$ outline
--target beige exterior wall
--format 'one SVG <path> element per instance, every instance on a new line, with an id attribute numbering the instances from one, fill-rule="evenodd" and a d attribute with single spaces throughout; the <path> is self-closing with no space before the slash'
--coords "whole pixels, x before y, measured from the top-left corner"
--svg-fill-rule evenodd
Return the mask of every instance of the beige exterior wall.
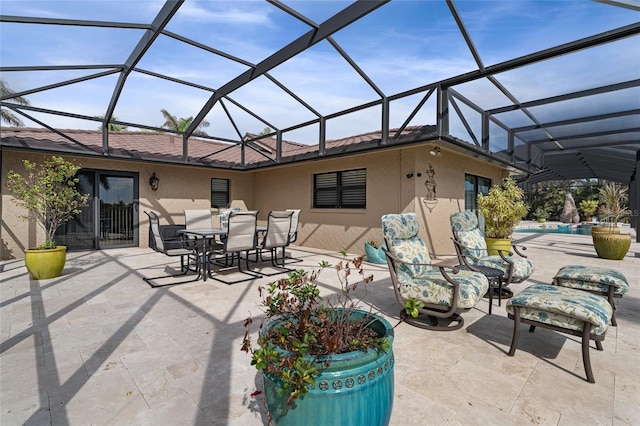
<path id="1" fill-rule="evenodd" d="M 289 208 L 302 209 L 297 244 L 337 251 L 344 249 L 351 253 L 364 254 L 364 242 L 370 240 L 383 241 L 380 217 L 386 213 L 416 212 L 421 219 L 421 235 L 427 243 L 431 252 L 437 256 L 454 254 L 449 221 L 450 213 L 464 210 L 464 174 L 468 173 L 490 178 L 496 184 L 507 174 L 501 167 L 451 151 L 444 150 L 441 157 L 430 156 L 425 145 L 415 147 L 357 155 L 336 159 L 330 159 L 254 172 L 254 198 L 256 208 L 260 210 L 260 217 L 265 220 L 269 210 L 281 210 Z M 327 209 L 312 209 L 313 175 L 317 173 L 354 169 L 367 168 L 367 209 L 361 210 Z M 427 190 L 424 184 L 429 163 L 434 167 L 438 203 L 430 212 L 423 202 Z M 407 178 L 408 173 L 413 173 L 413 178 Z"/>
<path id="2" fill-rule="evenodd" d="M 139 243 L 142 248 L 148 246 L 148 218 L 144 213 L 145 209 L 156 211 L 160 216 L 161 224 L 175 224 L 184 223 L 183 210 L 192 208 L 205 209 L 210 207 L 210 178 L 215 177 L 231 179 L 230 187 L 231 191 L 232 205 L 247 209 L 252 209 L 252 175 L 248 173 L 171 165 L 152 164 L 132 161 L 81 157 L 76 162 L 84 168 L 116 171 L 139 172 L 139 207 L 138 211 L 139 229 Z M 9 170 L 20 172 L 24 171 L 22 160 L 27 159 L 33 162 L 41 162 L 45 155 L 24 151 L 2 150 L 2 206 L 1 210 L 2 220 L 0 231 L 2 259 L 24 258 L 23 249 L 35 247 L 44 241 L 44 231 L 34 222 L 25 222 L 17 215 L 25 213 L 11 201 L 12 196 L 6 192 L 6 176 Z M 155 192 L 151 190 L 148 181 L 154 171 L 160 180 L 159 189 Z M 72 159 L 68 155 L 63 158 Z"/>
<path id="3" fill-rule="evenodd" d="M 316 161 L 249 172 L 228 171 L 173 165 L 164 165 L 96 158 L 79 158 L 78 163 L 85 168 L 135 172 L 139 173 L 139 245 L 146 248 L 148 240 L 148 220 L 143 211 L 152 210 L 160 214 L 162 224 L 184 224 L 183 210 L 189 208 L 210 208 L 210 178 L 217 177 L 230 179 L 232 206 L 248 210 L 259 210 L 259 221 L 264 224 L 270 210 L 301 209 L 299 234 L 295 244 L 338 251 L 344 249 L 351 253 L 364 253 L 364 242 L 370 240 L 383 241 L 380 219 L 386 213 L 416 212 L 421 219 L 421 234 L 434 255 L 449 255 L 454 253 L 449 222 L 450 213 L 464 210 L 464 174 L 468 173 L 490 178 L 495 183 L 508 174 L 498 165 L 489 163 L 443 148 L 441 157 L 430 156 L 428 152 L 431 144 Z M 44 239 L 42 230 L 36 229 L 35 223 L 25 222 L 17 217 L 20 209 L 11 202 L 6 190 L 6 175 L 9 170 L 22 171 L 22 159 L 40 162 L 44 155 L 29 152 L 2 150 L 2 224 L 1 229 L 2 259 L 22 258 L 24 248 L 34 247 Z M 313 174 L 348 169 L 367 168 L 367 209 L 312 209 Z M 430 212 L 423 202 L 427 191 L 424 184 L 429 163 L 435 172 L 437 204 Z M 160 180 L 158 191 L 151 191 L 148 181 L 154 171 Z M 413 177 L 407 178 L 408 173 L 413 173 Z"/>

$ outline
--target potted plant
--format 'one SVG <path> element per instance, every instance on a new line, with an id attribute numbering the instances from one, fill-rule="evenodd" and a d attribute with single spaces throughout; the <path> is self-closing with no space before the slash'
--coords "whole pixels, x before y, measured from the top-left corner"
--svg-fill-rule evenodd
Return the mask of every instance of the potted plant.
<path id="1" fill-rule="evenodd" d="M 579 206 L 587 222 L 591 222 L 592 218 L 596 211 L 598 207 L 599 202 L 596 200 L 589 200 L 585 199 L 580 202 Z"/>
<path id="2" fill-rule="evenodd" d="M 622 185 L 609 182 L 602 186 L 599 190 L 599 198 L 601 205 L 599 212 L 605 222 L 605 226 L 596 227 L 592 227 L 592 238 L 595 250 L 599 257 L 607 259 L 620 260 L 626 256 L 631 244 L 631 238 L 630 234 L 621 234 L 620 229 L 617 225 L 619 221 L 629 215 L 629 211 L 626 206 L 628 194 L 627 195 L 628 188 Z"/>
<path id="3" fill-rule="evenodd" d="M 36 248 L 25 249 L 25 265 L 34 279 L 47 279 L 59 276 L 63 270 L 66 259 L 66 246 L 56 246 L 54 235 L 59 226 L 65 223 L 79 213 L 81 208 L 87 205 L 88 194 L 81 194 L 76 187 L 78 180 L 75 176 L 80 167 L 74 163 L 57 156 L 53 156 L 38 164 L 23 159 L 26 175 L 24 176 L 12 170 L 8 171 L 6 187 L 13 193 L 15 204 L 27 210 L 27 214 L 18 216 L 26 220 L 34 220 L 45 230 L 45 241 Z"/>
<path id="4" fill-rule="evenodd" d="M 541 223 L 545 223 L 547 218 L 548 218 L 548 213 L 546 209 L 544 207 L 540 206 L 534 211 L 533 215 L 537 222 Z"/>
<path id="5" fill-rule="evenodd" d="M 522 189 L 517 186 L 512 178 L 505 179 L 501 187 L 496 185 L 492 186 L 487 195 L 479 194 L 477 201 L 479 213 L 484 216 L 485 222 L 485 238 L 487 243 L 488 253 L 492 255 L 497 255 L 499 250 L 507 251 L 511 251 L 511 236 L 517 225 L 526 215 L 530 209 L 524 201 L 524 193 Z"/>
<path id="6" fill-rule="evenodd" d="M 386 257 L 382 249 L 384 247 L 386 247 L 384 243 L 381 244 L 374 240 L 370 240 L 365 242 L 365 253 L 369 262 L 376 264 L 386 264 Z"/>
<path id="7" fill-rule="evenodd" d="M 331 265 L 322 261 L 320 269 L 309 274 L 303 270 L 291 271 L 287 277 L 259 288 L 265 315 L 260 324 L 256 348 L 252 344 L 249 331 L 253 321 L 250 316 L 245 322 L 246 329 L 242 349 L 252 355 L 251 363 L 262 373 L 266 406 L 270 424 L 289 425 L 364 424 L 384 425 L 389 423 L 393 400 L 393 372 L 394 360 L 392 351 L 393 329 L 383 317 L 358 307 L 351 295 L 360 284 L 366 286 L 374 277 L 364 275 L 362 257 L 351 260 L 341 260 L 335 268 L 342 288 L 337 295 L 324 299 L 320 295 L 317 281 L 321 271 Z M 354 269 L 359 277 L 358 283 L 350 283 Z"/>

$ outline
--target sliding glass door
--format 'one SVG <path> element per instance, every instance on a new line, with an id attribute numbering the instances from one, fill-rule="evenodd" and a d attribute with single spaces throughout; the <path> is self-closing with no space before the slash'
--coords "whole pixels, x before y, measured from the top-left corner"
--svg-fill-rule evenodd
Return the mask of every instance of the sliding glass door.
<path id="1" fill-rule="evenodd" d="M 134 246 L 138 246 L 138 173 L 92 170 L 81 170 L 78 175 L 81 192 L 90 194 L 89 203 L 76 218 L 59 228 L 56 234 L 56 240 L 59 245 L 66 245 L 68 250 L 99 249 Z"/>

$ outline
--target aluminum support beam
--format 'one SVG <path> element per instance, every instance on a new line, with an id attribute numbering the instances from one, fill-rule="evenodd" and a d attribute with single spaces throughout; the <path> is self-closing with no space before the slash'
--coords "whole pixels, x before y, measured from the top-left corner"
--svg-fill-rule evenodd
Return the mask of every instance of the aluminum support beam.
<path id="1" fill-rule="evenodd" d="M 185 135 L 190 136 L 210 111 L 218 100 L 281 64 L 330 36 L 336 32 L 378 8 L 391 0 L 373 0 L 369 1 L 360 1 L 353 3 L 343 10 L 330 18 L 315 29 L 311 30 L 261 62 L 253 69 L 246 71 L 222 86 L 205 104 L 186 131 Z"/>

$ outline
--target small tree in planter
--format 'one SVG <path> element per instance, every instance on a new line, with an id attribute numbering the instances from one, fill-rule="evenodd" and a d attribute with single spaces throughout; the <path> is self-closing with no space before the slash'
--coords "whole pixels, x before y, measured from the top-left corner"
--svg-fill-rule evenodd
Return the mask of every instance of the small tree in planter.
<path id="1" fill-rule="evenodd" d="M 631 244 L 631 238 L 630 234 L 620 234 L 620 228 L 617 227 L 617 223 L 622 219 L 628 216 L 630 212 L 627 207 L 628 191 L 627 187 L 619 184 L 611 183 L 607 183 L 599 189 L 599 199 L 602 205 L 600 207 L 599 212 L 608 225 L 604 227 L 592 227 L 592 238 L 595 250 L 599 257 L 607 259 L 620 260 L 626 256 Z"/>
<path id="2" fill-rule="evenodd" d="M 580 210 L 582 211 L 585 218 L 589 218 L 589 222 L 591 219 L 595 213 L 598 207 L 598 201 L 596 200 L 590 200 L 584 199 L 586 200 L 582 200 L 579 204 Z"/>
<path id="3" fill-rule="evenodd" d="M 510 251 L 511 247 L 510 238 L 518 223 L 525 217 L 529 210 L 529 206 L 523 201 L 524 193 L 510 177 L 503 182 L 502 187 L 495 185 L 490 189 L 488 195 L 479 194 L 477 200 L 478 208 L 478 212 L 484 216 L 485 220 L 485 236 L 490 254 L 497 254 L 498 250 Z"/>
<path id="4" fill-rule="evenodd" d="M 45 242 L 38 246 L 37 250 L 49 250 L 56 249 L 54 235 L 57 229 L 80 212 L 82 207 L 87 206 L 88 194 L 81 194 L 76 187 L 79 180 L 75 176 L 80 167 L 73 162 L 65 160 L 61 157 L 52 156 L 39 165 L 28 160 L 22 160 L 26 171 L 25 176 L 10 170 L 7 176 L 7 187 L 14 195 L 13 203 L 27 210 L 27 214 L 18 216 L 26 220 L 34 219 L 45 231 Z M 29 250 L 25 255 L 25 260 L 27 267 L 35 278 L 53 278 L 32 270 L 27 261 Z M 43 266 L 43 260 L 39 258 L 36 266 Z M 55 276 L 60 275 L 61 269 Z M 64 258 L 61 266 L 64 267 Z"/>
<path id="5" fill-rule="evenodd" d="M 534 211 L 533 215 L 536 220 L 540 223 L 544 223 L 548 217 L 549 215 L 547 211 L 544 207 L 540 206 Z"/>
<path id="6" fill-rule="evenodd" d="M 335 266 L 341 286 L 337 295 L 325 299 L 321 297 L 317 282 L 321 270 L 331 266 L 326 262 L 321 263 L 321 269 L 310 274 L 303 270 L 296 270 L 278 281 L 259 288 L 265 315 L 260 325 L 257 347 L 253 346 L 248 332 L 253 321 L 251 317 L 245 321 L 246 330 L 242 350 L 252 354 L 251 364 L 261 371 L 264 385 L 265 401 L 271 424 L 284 425 L 308 425 L 345 424 L 349 421 L 359 424 L 383 425 L 389 422 L 393 399 L 393 356 L 392 352 L 393 328 L 382 316 L 358 308 L 358 301 L 350 296 L 359 285 L 366 286 L 374 277 L 365 275 L 361 256 L 352 260 L 344 260 Z M 349 281 L 356 274 L 359 278 L 358 282 Z"/>

